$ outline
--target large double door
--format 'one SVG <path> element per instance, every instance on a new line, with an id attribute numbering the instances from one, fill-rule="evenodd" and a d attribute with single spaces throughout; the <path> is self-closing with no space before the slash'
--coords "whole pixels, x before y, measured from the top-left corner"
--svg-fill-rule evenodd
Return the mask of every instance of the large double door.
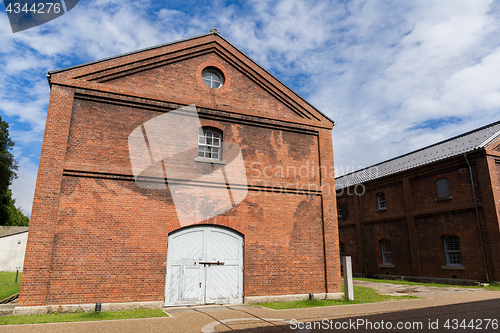
<path id="1" fill-rule="evenodd" d="M 165 305 L 185 305 L 206 304 L 243 303 L 243 237 L 237 233 L 227 229 L 213 226 L 194 226 L 171 234 L 168 239 L 166 289 L 165 290 Z"/>

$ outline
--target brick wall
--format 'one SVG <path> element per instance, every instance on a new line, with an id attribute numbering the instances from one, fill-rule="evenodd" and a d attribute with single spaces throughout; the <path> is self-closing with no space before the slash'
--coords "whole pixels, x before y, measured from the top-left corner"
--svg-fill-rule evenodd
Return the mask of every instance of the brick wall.
<path id="1" fill-rule="evenodd" d="M 168 234 L 180 228 L 169 189 L 146 189 L 138 187 L 134 181 L 128 150 L 128 135 L 144 122 L 190 103 L 197 104 L 201 125 L 215 127 L 223 131 L 224 142 L 237 143 L 241 149 L 249 184 L 248 196 L 237 207 L 204 222 L 235 229 L 244 235 L 244 296 L 332 292 L 341 292 L 331 133 L 332 123 L 220 37 L 213 35 L 186 42 L 102 62 L 53 75 L 51 97 L 37 183 L 19 306 L 105 302 L 162 301 L 164 296 Z M 208 65 L 218 67 L 225 75 L 226 83 L 221 90 L 207 89 L 201 80 L 201 70 Z"/>
<path id="2" fill-rule="evenodd" d="M 468 166 L 464 157 L 460 156 L 382 178 L 363 184 L 366 191 L 361 197 L 362 210 L 357 202 L 358 198 L 353 195 L 353 188 L 343 190 L 338 199 L 339 203 L 349 210 L 339 221 L 339 238 L 345 243 L 346 254 L 354 257 L 353 272 L 364 273 L 364 259 L 369 274 L 384 275 L 382 274 L 458 279 L 487 280 L 484 259 L 486 253 L 489 278 L 495 280 L 500 279 L 498 253 L 498 203 L 500 197 L 496 159 L 498 152 L 487 152 L 493 156 L 487 156 L 485 150 L 480 150 L 468 155 L 473 175 L 479 216 L 484 243 L 483 247 L 479 228 Z M 459 236 L 463 267 L 447 267 L 442 237 L 449 234 L 453 234 Z M 382 260 L 379 240 L 391 239 L 394 267 L 380 267 Z M 448 178 L 451 198 L 438 201 L 435 181 L 442 177 Z M 387 210 L 377 211 L 376 193 L 385 192 Z M 363 242 L 365 246 L 364 252 L 362 246 Z"/>

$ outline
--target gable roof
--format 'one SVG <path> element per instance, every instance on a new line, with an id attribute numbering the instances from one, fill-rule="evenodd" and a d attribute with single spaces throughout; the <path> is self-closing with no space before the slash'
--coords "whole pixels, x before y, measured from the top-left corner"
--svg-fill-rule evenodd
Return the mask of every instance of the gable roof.
<path id="1" fill-rule="evenodd" d="M 15 226 L 0 226 L 0 238 L 3 237 L 9 236 L 29 231 L 29 227 Z"/>
<path id="2" fill-rule="evenodd" d="M 90 62 L 51 71 L 47 72 L 47 80 L 51 86 L 51 77 L 53 74 L 57 74 L 93 65 L 108 61 L 113 60 L 140 53 L 157 49 L 176 44 L 183 43 L 197 39 L 214 35 L 216 35 L 240 53 L 250 61 L 283 86 L 290 92 L 317 112 L 333 125 L 335 125 L 334 121 L 310 103 L 277 78 L 272 74 L 231 43 L 220 34 L 217 29 L 214 28 L 208 33 L 163 44 L 117 55 Z"/>
<path id="3" fill-rule="evenodd" d="M 414 168 L 442 160 L 473 151 L 486 148 L 496 139 L 500 137 L 500 121 L 488 125 L 437 143 L 403 155 L 345 175 L 336 178 L 336 188 L 339 189 L 370 181 Z"/>

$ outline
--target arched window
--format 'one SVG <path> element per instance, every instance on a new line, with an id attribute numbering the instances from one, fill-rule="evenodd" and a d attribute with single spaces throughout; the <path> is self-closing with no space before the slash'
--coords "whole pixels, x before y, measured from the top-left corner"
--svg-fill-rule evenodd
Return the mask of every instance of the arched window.
<path id="1" fill-rule="evenodd" d="M 447 178 L 440 178 L 436 180 L 436 184 L 438 196 L 438 199 L 448 198 L 451 196 L 449 188 L 449 183 Z"/>
<path id="2" fill-rule="evenodd" d="M 384 239 L 380 241 L 380 245 L 382 256 L 383 264 L 386 265 L 391 265 L 393 264 L 392 259 L 392 255 L 391 244 L 390 240 Z"/>
<path id="3" fill-rule="evenodd" d="M 217 160 L 221 160 L 222 132 L 216 129 L 210 128 L 199 128 L 198 149 L 198 157 L 203 158 Z"/>
<path id="4" fill-rule="evenodd" d="M 383 209 L 387 209 L 386 208 L 385 194 L 381 192 L 376 195 L 378 208 L 379 210 Z"/>
<path id="5" fill-rule="evenodd" d="M 443 244 L 446 258 L 446 262 L 447 266 L 462 266 L 462 260 L 460 246 L 459 241 L 459 237 L 455 235 L 447 235 L 443 237 Z"/>

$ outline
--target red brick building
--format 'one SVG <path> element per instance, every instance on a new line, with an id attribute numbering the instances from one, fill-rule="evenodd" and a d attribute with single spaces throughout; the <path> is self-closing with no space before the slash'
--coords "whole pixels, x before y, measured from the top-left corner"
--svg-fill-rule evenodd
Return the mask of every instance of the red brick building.
<path id="1" fill-rule="evenodd" d="M 230 303 L 299 298 L 313 292 L 318 297 L 341 297 L 338 235 L 334 185 L 332 137 L 333 122 L 213 30 L 207 34 L 48 73 L 51 93 L 36 188 L 19 302 L 16 313 L 51 311 L 55 306 L 63 305 L 62 310 L 90 309 L 99 301 L 106 308 L 154 307 L 179 304 Z M 169 116 L 181 109 L 185 121 L 173 125 Z M 181 150 L 176 146 L 187 142 L 189 147 Z M 233 156 L 227 147 L 235 147 Z M 184 164 L 176 164 L 180 155 Z"/>
<path id="2" fill-rule="evenodd" d="M 500 279 L 500 177 L 500 121 L 492 124 L 353 173 L 336 178 L 340 249 L 341 255 L 352 256 L 353 272 L 363 275 L 405 277 L 412 279 L 436 278 L 483 281 Z"/>

